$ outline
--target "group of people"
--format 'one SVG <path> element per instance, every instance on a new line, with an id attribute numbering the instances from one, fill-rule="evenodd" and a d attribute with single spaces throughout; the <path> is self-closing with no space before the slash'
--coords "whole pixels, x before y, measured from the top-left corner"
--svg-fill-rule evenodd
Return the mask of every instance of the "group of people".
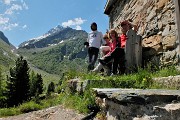
<path id="1" fill-rule="evenodd" d="M 124 74 L 125 72 L 125 47 L 127 38 L 126 33 L 127 31 L 133 27 L 131 23 L 127 20 L 120 22 L 121 30 L 122 34 L 120 35 L 113 29 L 112 29 L 104 34 L 104 35 L 100 32 L 97 29 L 97 25 L 94 21 L 91 25 L 91 30 L 92 30 L 88 35 L 87 43 L 86 41 L 84 44 L 87 48 L 88 46 L 88 54 L 89 60 L 88 71 L 94 72 L 97 73 L 103 70 L 105 71 L 107 75 L 109 75 Z M 95 68 L 95 64 L 98 59 L 98 63 L 99 62 Z M 99 51 L 101 55 L 99 59 L 98 58 L 98 57 Z"/>

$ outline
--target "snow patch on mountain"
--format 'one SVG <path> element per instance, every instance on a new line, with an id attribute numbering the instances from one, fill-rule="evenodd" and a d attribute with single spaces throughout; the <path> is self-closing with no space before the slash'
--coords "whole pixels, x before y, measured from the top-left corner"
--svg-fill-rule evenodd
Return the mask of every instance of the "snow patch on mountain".
<path id="1" fill-rule="evenodd" d="M 32 38 L 25 42 L 19 45 L 19 47 L 23 47 L 27 46 L 31 44 L 33 44 L 45 38 L 53 36 L 57 34 L 61 31 L 65 29 L 65 28 L 60 25 L 57 26 L 51 29 L 46 33 L 41 36 L 34 38 Z"/>
<path id="2" fill-rule="evenodd" d="M 65 28 L 59 25 L 57 26 L 56 27 L 49 30 L 48 32 L 41 36 L 34 38 L 33 38 L 28 41 L 34 40 L 36 42 L 40 40 L 49 36 L 51 36 L 58 33 L 64 29 Z"/>

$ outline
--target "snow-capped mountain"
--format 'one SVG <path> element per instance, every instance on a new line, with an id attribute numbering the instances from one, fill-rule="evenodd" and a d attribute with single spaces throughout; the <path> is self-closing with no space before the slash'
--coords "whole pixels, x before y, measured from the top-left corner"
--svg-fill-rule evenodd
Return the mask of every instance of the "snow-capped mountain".
<path id="1" fill-rule="evenodd" d="M 56 45 L 57 44 L 62 43 L 62 41 L 74 39 L 74 37 L 83 36 L 87 37 L 87 33 L 85 31 L 72 29 L 73 28 L 67 27 L 65 28 L 59 25 L 54 28 L 50 29 L 48 32 L 43 35 L 36 38 L 33 38 L 20 44 L 19 47 L 20 48 L 25 48 L 29 49 L 34 48 L 40 48 L 47 47 L 52 45 Z"/>
<path id="2" fill-rule="evenodd" d="M 46 33 L 44 34 L 47 35 L 52 35 L 57 33 L 58 32 L 62 31 L 62 30 L 65 28 L 59 25 L 56 27 L 51 29 Z"/>

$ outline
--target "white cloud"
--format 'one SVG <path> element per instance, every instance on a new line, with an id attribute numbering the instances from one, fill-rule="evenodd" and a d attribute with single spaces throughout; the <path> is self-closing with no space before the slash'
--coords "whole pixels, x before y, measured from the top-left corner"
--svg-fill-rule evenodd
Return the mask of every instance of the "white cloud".
<path id="1" fill-rule="evenodd" d="M 11 0 L 3 0 L 4 4 L 9 5 L 11 2 Z"/>
<path id="2" fill-rule="evenodd" d="M 18 21 L 17 16 L 15 15 L 20 14 L 22 13 L 20 11 L 29 9 L 27 4 L 23 1 L 25 0 L 0 0 L 0 4 L 1 3 L 3 4 L 3 8 L 2 8 L 5 12 L 0 14 L 0 29 L 3 30 L 11 30 L 17 27 L 23 28 L 23 29 L 27 28 L 27 25 L 21 25 L 17 24 L 22 22 Z"/>
<path id="3" fill-rule="evenodd" d="M 0 25 L 3 25 L 9 22 L 9 18 L 3 18 L 3 16 L 0 16 Z"/>
<path id="4" fill-rule="evenodd" d="M 18 27 L 18 23 L 15 23 L 11 24 L 7 24 L 4 26 L 0 26 L 0 29 L 5 30 L 12 30 L 12 28 Z M 1 27 L 2 27 L 2 28 L 1 29 Z"/>
<path id="5" fill-rule="evenodd" d="M 63 22 L 62 25 L 64 27 L 76 26 L 76 28 L 80 28 L 81 29 L 80 25 L 81 25 L 87 20 L 83 20 L 82 18 L 76 18 L 72 20 L 68 20 L 67 22 Z"/>
<path id="6" fill-rule="evenodd" d="M 11 1 L 17 1 L 15 0 L 3 0 L 3 3 L 7 5 L 9 5 L 13 2 Z"/>
<path id="7" fill-rule="evenodd" d="M 28 9 L 29 9 L 27 4 L 23 1 L 22 0 L 22 4 L 23 8 L 27 10 Z"/>
<path id="8" fill-rule="evenodd" d="M 81 26 L 78 25 L 74 28 L 77 30 L 82 30 Z"/>
<path id="9" fill-rule="evenodd" d="M 14 11 L 17 10 L 15 11 L 22 10 L 22 7 L 20 5 L 14 4 L 10 7 L 10 8 L 6 10 L 5 14 L 9 14 L 9 15 L 13 14 Z"/>

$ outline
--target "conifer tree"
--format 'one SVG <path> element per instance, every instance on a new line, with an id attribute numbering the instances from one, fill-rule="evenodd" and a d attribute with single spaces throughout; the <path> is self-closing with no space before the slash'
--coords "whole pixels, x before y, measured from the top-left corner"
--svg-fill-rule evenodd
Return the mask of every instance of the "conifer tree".
<path id="1" fill-rule="evenodd" d="M 6 102 L 5 89 L 5 85 L 4 76 L 3 78 L 1 67 L 0 69 L 0 107 L 5 107 L 6 106 Z"/>
<path id="2" fill-rule="evenodd" d="M 55 86 L 54 82 L 51 82 L 48 86 L 47 94 L 49 95 L 50 93 L 55 91 Z"/>
<path id="3" fill-rule="evenodd" d="M 32 72 L 31 75 L 30 79 L 31 77 L 30 81 L 31 85 L 30 83 L 30 92 L 32 97 L 34 97 L 35 95 L 35 97 L 41 94 L 42 94 L 43 90 L 43 80 L 40 74 L 36 74 L 36 76 L 33 70 Z"/>
<path id="4" fill-rule="evenodd" d="M 30 75 L 30 93 L 31 97 L 35 96 L 36 88 L 35 89 L 36 85 L 35 87 L 36 83 L 37 79 L 36 81 L 37 78 L 33 70 Z"/>
<path id="5" fill-rule="evenodd" d="M 10 69 L 10 77 L 7 78 L 7 88 L 8 92 L 7 90 L 8 105 L 11 106 L 18 105 L 24 102 L 25 101 L 27 101 L 30 97 L 30 88 L 29 71 L 29 67 L 27 61 L 23 59 L 22 55 L 21 57 L 16 60 L 16 64 L 15 67 Z"/>
<path id="6" fill-rule="evenodd" d="M 0 69 L 0 94 L 1 96 L 2 89 L 3 85 L 2 87 L 3 82 L 3 78 L 1 70 L 1 67 Z"/>
<path id="7" fill-rule="evenodd" d="M 36 82 L 37 87 L 37 91 L 38 95 L 43 93 L 43 80 L 41 74 L 37 74 L 37 84 Z"/>

